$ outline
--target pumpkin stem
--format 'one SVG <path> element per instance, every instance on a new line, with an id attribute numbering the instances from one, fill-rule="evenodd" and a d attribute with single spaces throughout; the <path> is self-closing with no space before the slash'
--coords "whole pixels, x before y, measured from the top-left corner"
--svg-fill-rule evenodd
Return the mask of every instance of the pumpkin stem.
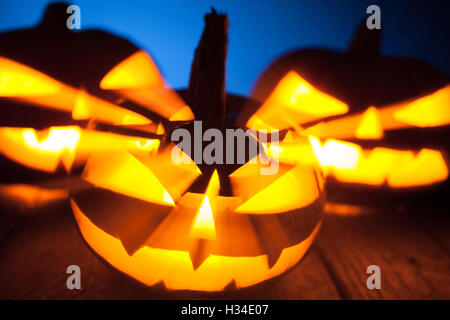
<path id="1" fill-rule="evenodd" d="M 43 17 L 38 26 L 49 30 L 53 32 L 70 32 L 66 25 L 66 21 L 69 15 L 65 12 L 70 4 L 63 2 L 55 2 L 49 4 L 46 8 Z"/>
<path id="2" fill-rule="evenodd" d="M 354 36 L 350 44 L 348 51 L 353 54 L 358 55 L 363 55 L 367 56 L 372 55 L 377 55 L 380 53 L 381 41 L 381 29 L 375 29 L 371 30 L 367 28 L 365 21 L 362 21 L 356 31 Z"/>
<path id="3" fill-rule="evenodd" d="M 211 13 L 206 14 L 204 18 L 205 26 L 199 43 L 196 49 L 191 69 L 188 94 L 190 105 L 198 119 L 210 121 L 210 122 L 223 125 L 225 123 L 226 109 L 225 68 L 227 52 L 228 32 L 228 17 L 224 14 L 218 14 L 214 8 L 211 8 Z"/>

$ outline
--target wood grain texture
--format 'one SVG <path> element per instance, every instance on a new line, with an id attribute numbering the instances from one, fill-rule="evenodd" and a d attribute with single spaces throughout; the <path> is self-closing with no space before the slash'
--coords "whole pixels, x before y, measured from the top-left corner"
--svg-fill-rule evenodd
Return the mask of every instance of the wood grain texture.
<path id="1" fill-rule="evenodd" d="M 448 218 L 419 215 L 398 214 L 394 212 L 376 212 L 370 215 L 354 217 L 343 217 L 328 215 L 324 220 L 322 233 L 317 242 L 318 250 L 342 297 L 348 299 L 448 299 L 450 295 L 450 260 L 448 252 L 431 240 L 429 235 L 434 233 L 436 228 L 428 226 L 426 221 L 438 219 L 441 226 L 445 226 L 448 234 Z M 368 290 L 366 284 L 367 275 L 366 268 L 370 265 L 378 265 L 381 269 L 381 290 Z M 449 237 L 443 240 L 448 247 Z"/>
<path id="2" fill-rule="evenodd" d="M 283 275 L 250 288 L 214 293 L 180 292 L 166 290 L 163 285 L 147 288 L 119 273 L 100 259 L 86 245 L 77 228 L 67 204 L 63 204 L 47 213 L 23 217 L 13 230 L 3 239 L 0 249 L 0 299 L 195 299 L 199 298 L 212 299 L 424 299 L 450 299 L 450 270 L 448 220 L 442 217 L 395 215 L 391 213 L 374 213 L 369 215 L 355 216 L 326 215 L 319 235 L 308 253 L 300 263 Z M 366 267 L 372 264 L 380 265 L 382 274 L 382 290 L 368 290 L 366 286 Z M 82 290 L 68 290 L 66 286 L 66 267 L 72 264 L 80 265 L 82 275 Z"/>

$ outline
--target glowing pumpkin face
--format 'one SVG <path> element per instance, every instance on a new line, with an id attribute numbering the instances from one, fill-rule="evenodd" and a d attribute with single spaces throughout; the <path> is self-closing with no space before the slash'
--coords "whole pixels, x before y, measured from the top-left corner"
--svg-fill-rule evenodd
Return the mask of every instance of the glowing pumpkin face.
<path id="1" fill-rule="evenodd" d="M 341 70 L 326 81 L 313 81 L 318 77 L 311 61 L 296 63 L 320 55 L 344 60 L 336 64 L 370 72 L 360 65 L 383 63 L 396 66 L 399 61 L 376 57 L 352 56 L 307 51 L 283 58 L 260 79 L 253 95 L 263 103 L 243 113 L 237 124 L 233 120 L 226 123 L 224 128 L 247 127 L 257 130 L 266 129 L 284 133 L 279 143 L 259 141 L 260 134 L 252 138 L 265 150 L 248 157 L 243 165 L 202 165 L 170 141 L 172 130 L 180 126 L 189 128 L 195 118 L 191 109 L 179 95 L 168 87 L 149 55 L 120 39 L 119 54 L 105 54 L 109 60 L 86 79 L 76 74 L 80 62 L 69 69 L 67 79 L 58 76 L 65 64 L 49 67 L 25 63 L 27 59 L 10 59 L 16 54 L 3 52 L 0 57 L 0 97 L 6 116 L 0 118 L 7 124 L 0 128 L 0 154 L 25 167 L 53 175 L 64 169 L 75 175 L 81 173 L 79 179 L 71 179 L 70 200 L 79 229 L 89 246 L 116 269 L 149 286 L 162 282 L 167 288 L 212 291 L 222 290 L 231 284 L 238 288 L 253 285 L 282 273 L 301 259 L 311 244 L 320 226 L 324 197 L 324 182 L 318 164 L 326 175 L 343 182 L 377 186 L 404 187 L 432 184 L 447 179 L 448 170 L 442 149 L 425 145 L 418 153 L 381 144 L 392 140 L 391 133 L 412 130 L 448 130 L 450 90 L 447 80 L 437 76 L 425 85 L 396 91 L 389 91 L 393 85 L 382 78 L 379 90 L 388 94 L 370 95 L 371 83 L 361 87 L 362 75 Z M 267 164 L 257 160 L 262 157 L 279 163 L 278 171 L 270 175 L 261 174 Z M 14 110 L 33 110 L 44 117 L 39 119 L 14 117 Z M 6 190 L 28 194 L 30 202 L 37 190 L 27 187 Z M 56 36 L 64 38 L 84 42 L 82 33 Z M 227 110 L 241 112 L 240 108 L 233 105 L 235 97 L 230 96 Z M 338 76 L 351 74 L 355 77 L 342 82 Z M 174 150 L 183 161 L 176 163 L 172 158 Z M 391 77 L 395 84 L 399 83 L 399 78 Z M 427 73 L 428 66 L 418 73 Z M 48 41 L 55 41 L 53 34 Z"/>
<path id="2" fill-rule="evenodd" d="M 375 51 L 379 37 L 364 26 L 359 30 L 348 54 L 322 50 L 305 50 L 295 51 L 276 60 L 260 77 L 253 91 L 253 97 L 263 103 L 258 110 L 243 115 L 241 122 L 254 129 L 279 128 L 288 132 L 288 139 L 275 150 L 281 158 L 289 158 L 295 162 L 295 137 L 309 137 L 318 160 L 328 178 L 345 184 L 365 185 L 375 187 L 402 188 L 428 186 L 444 181 L 448 178 L 448 163 L 445 156 L 448 151 L 448 135 L 450 127 L 450 86 L 447 77 L 428 65 L 409 59 L 382 57 Z M 366 40 L 372 38 L 372 42 Z"/>
<path id="3" fill-rule="evenodd" d="M 163 133 L 160 140 L 151 140 L 147 143 L 110 151 L 92 151 L 87 160 L 80 183 L 72 186 L 72 206 L 82 234 L 88 243 L 95 251 L 116 268 L 147 285 L 152 285 L 163 282 L 167 288 L 212 291 L 221 290 L 233 283 L 237 287 L 244 287 L 258 283 L 281 273 L 299 261 L 309 247 L 318 230 L 323 208 L 323 181 L 313 162 L 297 164 L 281 163 L 276 174 L 262 175 L 262 168 L 269 165 L 251 159 L 242 165 L 197 165 L 190 156 L 179 149 Z M 154 72 L 143 73 L 142 63 L 151 65 L 150 60 L 142 60 L 142 53 L 137 53 L 118 65 L 107 74 L 100 85 L 125 94 L 130 99 L 142 99 L 141 104 L 157 101 L 147 105 L 157 112 L 169 110 L 158 108 L 159 96 L 146 77 Z M 178 109 L 161 116 L 178 120 L 185 115 L 192 116 L 192 112 L 184 105 Z M 174 151 L 184 160 L 177 164 L 171 158 Z M 310 144 L 305 140 L 306 154 L 312 155 Z M 164 95 L 177 97 L 174 91 L 164 91 Z M 160 132 L 167 131 L 161 125 Z"/>
<path id="4" fill-rule="evenodd" d="M 90 246 L 116 268 L 150 286 L 162 281 L 167 288 L 211 291 L 223 289 L 234 281 L 237 288 L 255 284 L 279 274 L 296 263 L 304 254 L 310 245 L 317 231 L 321 216 L 323 196 L 318 177 L 311 166 L 281 166 L 278 175 L 260 176 L 258 164 L 246 163 L 228 177 L 233 189 L 233 195 L 223 197 L 218 171 L 214 170 L 211 176 L 205 177 L 193 161 L 180 165 L 173 164 L 170 158 L 172 145 L 151 155 L 139 156 L 127 150 L 111 153 L 92 153 L 83 172 L 83 183 L 74 187 L 72 205 L 76 219 L 83 235 Z M 210 180 L 202 193 L 191 191 L 192 182 L 206 178 Z M 286 193 L 297 195 L 289 198 Z"/>
<path id="5" fill-rule="evenodd" d="M 167 87 L 153 60 L 145 52 L 137 50 L 116 63 L 98 79 L 98 74 L 77 84 L 86 86 L 82 90 L 72 81 L 61 81 L 30 66 L 4 56 L 0 57 L 0 97 L 10 110 L 21 107 L 60 113 L 62 120 L 54 125 L 30 121 L 0 128 L 0 153 L 12 161 L 30 169 L 42 171 L 52 175 L 64 168 L 75 175 L 81 172 L 79 179 L 70 179 L 70 200 L 76 220 L 82 234 L 89 246 L 115 268 L 148 286 L 163 282 L 167 288 L 212 291 L 222 290 L 231 284 L 238 288 L 253 285 L 282 273 L 300 260 L 311 244 L 319 229 L 324 204 L 323 179 L 314 160 L 313 150 L 307 138 L 301 142 L 306 161 L 300 163 L 280 162 L 276 173 L 269 175 L 260 174 L 268 164 L 258 160 L 264 153 L 255 153 L 240 165 L 201 165 L 169 141 L 171 130 L 179 125 L 188 126 L 195 119 L 192 110 L 174 91 Z M 6 191 L 27 194 L 30 202 L 37 191 L 30 186 Z M 180 164 L 171 159 L 174 149 L 183 160 Z M 236 128 L 232 121 L 225 126 Z M 92 78 L 97 78 L 96 86 L 92 84 Z"/>

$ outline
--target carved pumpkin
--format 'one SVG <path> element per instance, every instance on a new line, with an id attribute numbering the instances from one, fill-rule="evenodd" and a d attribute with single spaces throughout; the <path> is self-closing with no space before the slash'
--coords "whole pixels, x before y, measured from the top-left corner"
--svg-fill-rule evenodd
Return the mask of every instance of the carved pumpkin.
<path id="1" fill-rule="evenodd" d="M 224 75 L 225 59 L 210 51 L 210 45 L 225 52 L 227 18 L 214 12 L 206 17 L 206 28 L 194 60 L 190 87 L 185 101 L 167 86 L 151 57 L 145 52 L 136 50 L 110 65 L 132 46 L 128 44 L 103 66 L 94 54 L 94 73 L 85 79 L 76 77 L 82 62 L 75 59 L 76 68 L 70 67 L 67 76 L 61 72 L 66 66 L 62 62 L 56 66 L 41 57 L 35 60 L 15 52 L 0 57 L 0 95 L 6 110 L 22 107 L 60 113 L 62 121 L 49 128 L 49 122 L 31 122 L 14 127 L 0 127 L 1 143 L 0 152 L 10 160 L 29 168 L 54 174 L 62 167 L 73 174 L 81 173 L 80 179 L 71 179 L 70 192 L 72 208 L 82 235 L 91 248 L 115 268 L 148 286 L 163 282 L 168 289 L 216 291 L 233 284 L 238 288 L 253 285 L 280 274 L 298 262 L 310 246 L 320 226 L 324 198 L 322 177 L 315 162 L 311 160 L 313 151 L 307 139 L 302 140 L 306 161 L 294 164 L 281 162 L 275 175 L 262 175 L 263 168 L 271 164 L 257 160 L 266 157 L 264 150 L 247 155 L 243 164 L 204 165 L 194 161 L 192 155 L 179 149 L 170 141 L 172 131 L 180 126 L 191 132 L 193 119 L 202 120 L 205 127 L 215 127 L 222 131 L 237 127 L 230 115 L 250 100 L 230 95 L 225 109 Z M 210 38 L 215 28 L 221 29 L 225 38 L 217 44 Z M 183 161 L 177 164 L 171 159 L 174 149 Z M 255 135 L 248 140 L 260 146 L 261 135 Z M 207 68 L 199 72 L 203 59 L 209 59 Z M 82 41 L 89 31 L 72 36 Z M 120 48 L 121 40 L 105 36 Z M 205 72 L 215 74 L 211 79 L 205 76 Z M 218 79 L 216 85 L 209 84 L 214 77 Z M 215 99 L 215 103 L 208 110 L 208 103 Z M 96 39 L 101 47 L 103 36 Z M 217 116 L 219 109 L 227 112 Z"/>
<path id="2" fill-rule="evenodd" d="M 98 85 L 104 74 L 115 65 L 139 49 L 128 41 L 97 29 L 71 33 L 66 27 L 67 5 L 62 3 L 54 3 L 49 5 L 41 22 L 34 28 L 8 32 L 0 34 L 0 67 L 2 78 L 0 100 L 1 108 L 0 127 L 0 135 L 2 142 L 0 149 L 1 181 L 6 182 L 28 182 L 39 181 L 59 175 L 63 177 L 66 173 L 59 163 L 59 159 L 65 156 L 56 150 L 65 148 L 60 144 L 67 144 L 66 148 L 71 149 L 80 132 L 77 128 L 63 128 L 67 126 L 77 126 L 84 129 L 92 118 L 105 123 L 144 123 L 149 121 L 132 111 L 126 112 L 118 106 L 121 102 L 117 95 L 100 89 Z M 15 151 L 26 144 L 31 147 L 25 150 Z M 66 169 L 71 160 L 66 161 Z M 93 110 L 86 110 L 89 106 Z"/>
<path id="3" fill-rule="evenodd" d="M 167 288 L 212 291 L 222 290 L 231 284 L 238 288 L 253 285 L 282 273 L 301 259 L 311 244 L 319 229 L 324 201 L 324 181 L 317 167 L 317 161 L 325 174 L 341 182 L 397 188 L 434 184 L 448 179 L 448 170 L 445 158 L 447 140 L 434 138 L 448 133 L 450 91 L 447 78 L 435 69 L 413 60 L 383 57 L 358 44 L 364 36 L 357 37 L 349 53 L 309 50 L 295 52 L 279 59 L 265 72 L 256 85 L 253 95 L 261 104 L 247 98 L 224 94 L 226 31 L 227 19 L 213 12 L 205 17 L 207 28 L 197 49 L 188 91 L 175 92 L 168 87 L 151 57 L 125 40 L 98 31 L 68 32 L 48 27 L 48 21 L 36 29 L 0 35 L 0 95 L 2 111 L 0 133 L 0 153 L 8 166 L 2 166 L 2 179 L 10 182 L 18 176 L 10 168 L 30 170 L 20 172 L 19 180 L 26 180 L 31 176 L 42 179 L 36 172 L 46 172 L 49 177 L 67 170 L 74 176 L 69 189 L 74 215 L 82 235 L 90 247 L 116 269 L 149 286 L 162 282 Z M 195 119 L 203 121 L 204 128 L 215 128 L 221 132 L 231 129 L 250 127 L 259 132 L 247 140 L 263 148 L 247 155 L 243 164 L 205 164 L 195 159 L 195 155 L 176 148 L 171 139 L 172 131 L 180 127 L 195 133 Z M 39 39 L 44 45 L 29 48 L 35 57 L 20 48 L 21 41 L 28 38 Z M 261 128 L 282 133 L 282 140 L 264 140 Z M 279 159 L 279 169 L 274 175 L 263 175 L 261 170 Z M 35 190 L 28 185 L 9 191 L 32 197 Z M 404 139 L 404 132 L 417 134 L 421 142 Z M 172 157 L 174 149 L 182 161 L 174 164 Z M 91 48 L 89 52 L 74 54 L 77 48 Z M 221 34 L 223 38 L 211 40 L 211 34 Z M 65 58 L 53 59 L 50 51 Z M 323 61 L 330 65 L 324 73 Z M 269 159 L 269 164 L 257 160 L 262 158 Z M 236 122 L 235 113 L 242 114 Z M 60 194 L 46 194 L 51 198 Z"/>
<path id="4" fill-rule="evenodd" d="M 448 165 L 447 156 L 449 149 L 448 136 L 450 132 L 450 87 L 448 77 L 431 66 L 413 59 L 381 56 L 379 52 L 381 34 L 379 30 L 369 30 L 362 23 L 347 53 L 316 49 L 296 50 L 275 60 L 263 73 L 255 85 L 252 96 L 263 104 L 257 111 L 250 107 L 240 120 L 253 129 L 270 128 L 284 129 L 289 138 L 275 150 L 281 158 L 289 158 L 295 162 L 295 136 L 309 136 L 318 159 L 327 177 L 327 191 L 332 198 L 337 192 L 341 200 L 356 202 L 363 200 L 380 201 L 376 193 L 385 198 L 397 194 L 399 190 L 438 185 L 448 179 Z M 409 203 L 413 197 L 409 189 L 404 195 Z M 355 191 L 363 191 L 364 196 L 356 196 Z M 419 194 L 423 194 L 424 188 L 419 188 Z M 375 191 L 368 194 L 364 190 Z"/>

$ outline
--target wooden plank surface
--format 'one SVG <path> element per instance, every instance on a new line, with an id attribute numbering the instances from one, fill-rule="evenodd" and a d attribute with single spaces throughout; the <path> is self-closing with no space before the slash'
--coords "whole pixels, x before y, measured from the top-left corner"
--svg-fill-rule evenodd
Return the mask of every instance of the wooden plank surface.
<path id="1" fill-rule="evenodd" d="M 49 212 L 23 217 L 3 239 L 0 248 L 0 299 L 7 299 L 171 299 L 200 298 L 231 299 L 450 299 L 450 289 L 449 220 L 444 216 L 397 214 L 393 212 L 377 212 L 355 216 L 345 216 L 328 214 L 324 217 L 322 229 L 310 250 L 301 262 L 282 276 L 249 288 L 218 293 L 176 292 L 167 290 L 161 285 L 148 288 L 124 276 L 102 261 L 90 250 L 83 240 L 67 205 L 60 205 Z M 68 290 L 66 286 L 66 267 L 72 264 L 80 265 L 82 275 L 82 290 Z M 366 267 L 372 264 L 380 265 L 382 284 L 381 290 L 369 290 L 366 286 Z"/>
<path id="2" fill-rule="evenodd" d="M 354 217 L 343 217 L 328 215 L 324 220 L 323 231 L 316 244 L 322 258 L 336 284 L 342 297 L 348 299 L 429 299 L 450 298 L 450 263 L 449 252 L 434 242 L 430 237 L 435 231 L 436 227 L 426 226 L 428 218 L 437 219 L 442 222 L 447 221 L 441 217 L 428 217 L 424 215 L 417 215 L 409 216 L 405 214 L 399 215 L 393 212 L 377 212 L 373 214 Z M 368 290 L 366 284 L 367 275 L 366 269 L 370 265 L 377 265 L 381 268 L 382 286 L 381 290 Z M 448 236 L 443 241 L 447 247 L 450 241 Z M 448 231 L 448 221 L 446 227 Z"/>

